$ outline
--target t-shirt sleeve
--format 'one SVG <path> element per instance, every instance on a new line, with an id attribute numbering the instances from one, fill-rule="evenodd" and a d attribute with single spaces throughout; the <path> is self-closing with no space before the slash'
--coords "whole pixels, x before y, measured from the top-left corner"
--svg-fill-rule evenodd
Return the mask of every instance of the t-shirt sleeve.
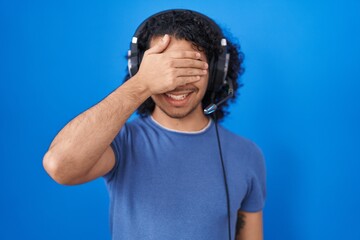
<path id="1" fill-rule="evenodd" d="M 109 182 L 112 180 L 118 171 L 117 171 L 119 167 L 121 160 L 122 159 L 125 152 L 124 148 L 126 141 L 127 131 L 128 133 L 127 125 L 125 124 L 120 131 L 116 136 L 110 145 L 114 153 L 115 157 L 115 164 L 113 168 L 108 173 L 103 176 L 106 181 Z"/>
<path id="2" fill-rule="evenodd" d="M 250 165 L 248 179 L 248 190 L 246 195 L 242 202 L 241 209 L 242 211 L 251 212 L 256 212 L 261 210 L 264 208 L 266 195 L 266 174 L 264 157 L 260 149 L 255 145 L 250 151 L 249 155 Z"/>

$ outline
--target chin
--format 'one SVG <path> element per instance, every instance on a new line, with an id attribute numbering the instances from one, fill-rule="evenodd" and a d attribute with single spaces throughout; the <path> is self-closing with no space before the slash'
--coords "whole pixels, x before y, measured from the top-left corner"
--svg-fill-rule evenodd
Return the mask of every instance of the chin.
<path id="1" fill-rule="evenodd" d="M 168 109 L 159 107 L 161 111 L 167 115 L 168 117 L 176 119 L 182 119 L 191 115 L 200 107 L 197 106 L 190 109 L 178 109 L 176 108 L 172 109 Z"/>

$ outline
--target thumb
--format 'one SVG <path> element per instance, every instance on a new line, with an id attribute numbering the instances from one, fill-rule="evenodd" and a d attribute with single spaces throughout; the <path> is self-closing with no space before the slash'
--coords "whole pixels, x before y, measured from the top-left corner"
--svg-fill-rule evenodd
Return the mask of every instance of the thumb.
<path id="1" fill-rule="evenodd" d="M 165 34 L 158 43 L 149 49 L 148 50 L 148 54 L 154 54 L 163 52 L 167 47 L 169 45 L 170 41 L 170 36 L 167 34 Z"/>

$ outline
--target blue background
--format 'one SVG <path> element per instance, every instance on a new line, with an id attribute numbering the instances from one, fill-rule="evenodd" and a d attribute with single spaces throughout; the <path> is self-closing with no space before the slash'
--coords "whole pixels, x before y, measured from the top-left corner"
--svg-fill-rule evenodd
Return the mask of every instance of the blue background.
<path id="1" fill-rule="evenodd" d="M 66 187 L 58 185 L 48 177 L 42 167 L 42 157 L 56 133 L 71 119 L 103 98 L 120 84 L 125 73 L 126 65 L 125 56 L 134 30 L 143 19 L 158 11 L 170 8 L 187 8 L 203 12 L 217 21 L 239 39 L 246 56 L 246 72 L 242 79 L 245 85 L 237 102 L 231 109 L 232 113 L 224 123 L 226 127 L 257 142 L 266 156 L 268 188 L 267 204 L 264 210 L 265 238 L 281 240 L 298 239 L 360 239 L 359 217 L 360 211 L 359 137 L 360 131 L 359 91 L 360 83 L 360 1 L 304 1 L 266 0 L 228 1 L 182 1 L 176 0 L 138 1 L 44 1 L 17 1 L 0 1 L 0 108 L 2 112 L 0 120 L 1 159 L 0 176 L 0 239 L 110 239 L 108 213 L 108 196 L 102 179 L 74 187 Z"/>

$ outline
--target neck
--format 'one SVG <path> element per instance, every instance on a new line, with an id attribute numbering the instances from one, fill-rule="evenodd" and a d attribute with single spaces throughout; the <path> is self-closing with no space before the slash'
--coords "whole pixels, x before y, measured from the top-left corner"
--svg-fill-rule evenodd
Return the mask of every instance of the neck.
<path id="1" fill-rule="evenodd" d="M 197 109 L 191 113 L 183 117 L 179 117 L 179 118 L 169 116 L 162 111 L 156 106 L 152 114 L 153 119 L 163 126 L 170 129 L 178 131 L 187 131 L 185 132 L 199 131 L 203 129 L 207 126 L 209 122 L 209 118 L 204 115 L 202 109 L 197 110 Z"/>

